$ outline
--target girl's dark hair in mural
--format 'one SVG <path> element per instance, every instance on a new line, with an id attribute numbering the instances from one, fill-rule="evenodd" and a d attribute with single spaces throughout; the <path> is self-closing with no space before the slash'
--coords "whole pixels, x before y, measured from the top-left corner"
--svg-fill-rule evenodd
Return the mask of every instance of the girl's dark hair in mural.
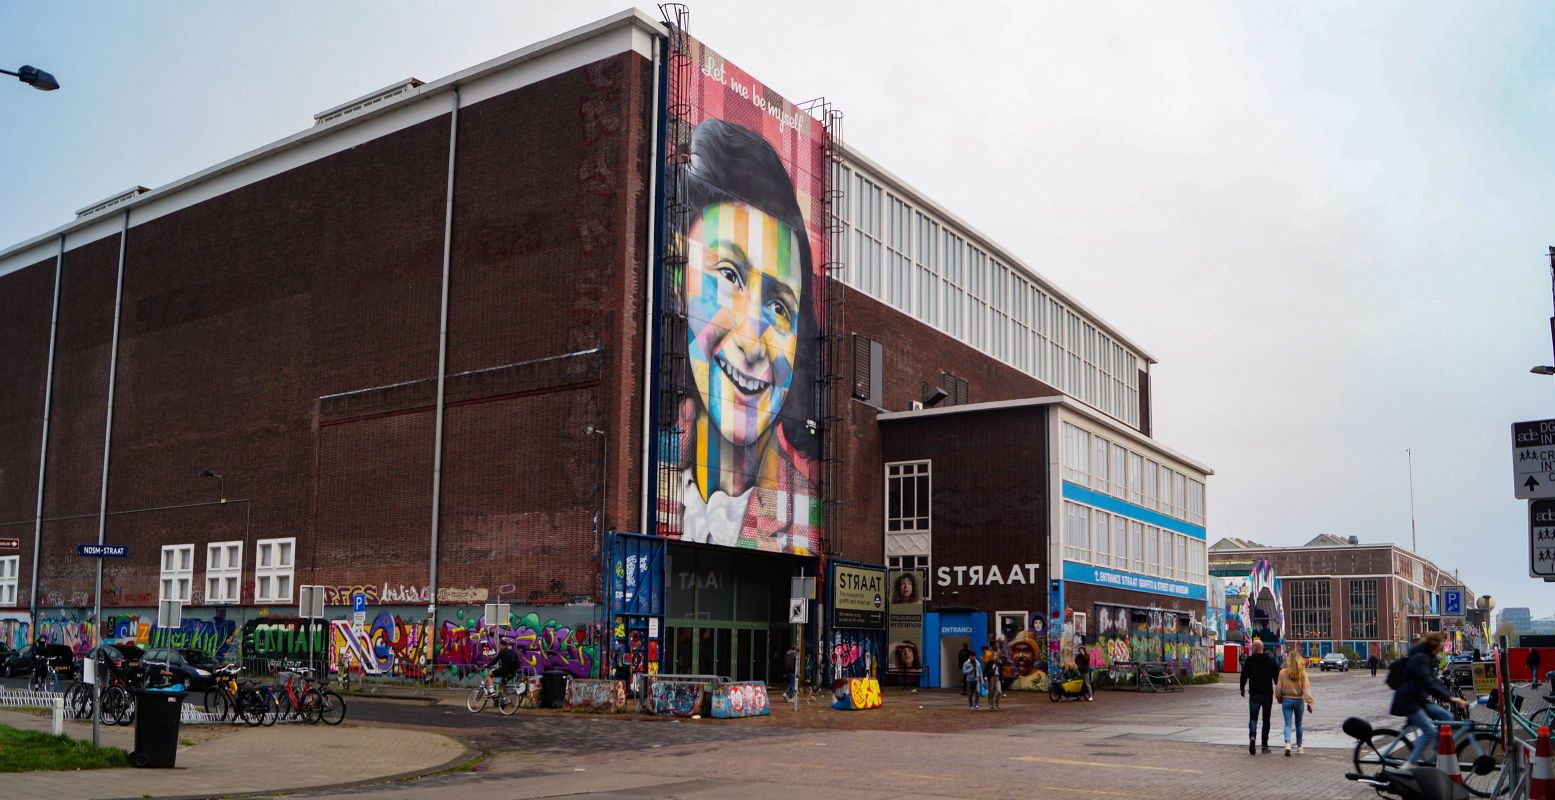
<path id="1" fill-rule="evenodd" d="M 819 436 L 809 430 L 806 420 L 818 420 L 819 329 L 814 307 L 813 262 L 809 235 L 792 180 L 774 148 L 764 138 L 750 130 L 716 118 L 698 124 L 691 135 L 691 164 L 686 177 L 685 200 L 693 215 L 706 206 L 726 202 L 745 203 L 790 226 L 801 240 L 802 292 L 798 308 L 797 349 L 790 389 L 779 417 L 785 439 L 801 454 L 812 460 L 820 458 Z M 683 388 L 693 386 L 687 361 L 683 361 L 676 383 Z M 671 276 L 678 297 L 686 279 L 683 273 Z"/>

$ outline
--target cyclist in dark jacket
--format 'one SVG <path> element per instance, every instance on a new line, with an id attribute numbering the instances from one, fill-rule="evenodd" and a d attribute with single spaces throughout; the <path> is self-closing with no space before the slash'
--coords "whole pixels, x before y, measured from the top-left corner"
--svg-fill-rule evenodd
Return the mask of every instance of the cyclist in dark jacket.
<path id="1" fill-rule="evenodd" d="M 47 676 L 52 666 L 51 661 L 46 652 L 48 644 L 46 638 L 40 635 L 34 643 L 32 653 L 32 670 L 35 684 L 47 686 Z"/>
<path id="2" fill-rule="evenodd" d="M 1434 668 L 1442 647 L 1442 634 L 1431 632 L 1423 635 L 1410 650 L 1404 666 L 1404 676 L 1393 697 L 1390 713 L 1408 718 L 1408 725 L 1416 727 L 1419 732 L 1409 758 L 1408 764 L 1415 764 L 1424 752 L 1436 739 L 1435 734 L 1441 721 L 1453 721 L 1452 713 L 1432 699 L 1450 702 L 1460 707 L 1466 707 L 1468 702 L 1449 691 L 1436 676 Z"/>
<path id="3" fill-rule="evenodd" d="M 495 691 L 493 685 L 494 679 L 500 681 L 504 687 L 507 681 L 516 676 L 518 665 L 518 660 L 509 643 L 506 639 L 501 639 L 499 643 L 499 650 L 488 665 L 488 672 L 486 683 L 488 691 Z"/>

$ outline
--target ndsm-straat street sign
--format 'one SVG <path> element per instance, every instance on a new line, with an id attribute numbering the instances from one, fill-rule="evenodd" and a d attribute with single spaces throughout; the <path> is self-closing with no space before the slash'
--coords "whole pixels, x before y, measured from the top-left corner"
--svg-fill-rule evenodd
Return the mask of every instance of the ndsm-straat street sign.
<path id="1" fill-rule="evenodd" d="M 1536 499 L 1555 498 L 1555 420 L 1515 422 L 1511 425 L 1514 450 L 1514 493 L 1518 499 Z"/>
<path id="2" fill-rule="evenodd" d="M 1529 542 L 1530 552 L 1529 573 L 1531 577 L 1555 579 L 1555 500 L 1535 500 L 1529 502 Z"/>

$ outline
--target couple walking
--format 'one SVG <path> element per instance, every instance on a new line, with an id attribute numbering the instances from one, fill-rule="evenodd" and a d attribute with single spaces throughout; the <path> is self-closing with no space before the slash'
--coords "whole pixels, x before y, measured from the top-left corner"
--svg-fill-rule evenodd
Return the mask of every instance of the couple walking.
<path id="1" fill-rule="evenodd" d="M 1294 650 L 1287 655 L 1285 667 L 1281 669 L 1273 658 L 1264 652 L 1263 641 L 1255 639 L 1251 645 L 1251 653 L 1243 664 L 1240 682 L 1241 694 L 1249 699 L 1249 754 L 1257 754 L 1258 717 L 1262 714 L 1261 744 L 1263 754 L 1270 752 L 1268 744 L 1271 711 L 1274 699 L 1278 696 L 1284 719 L 1284 751 L 1286 756 L 1292 756 L 1292 728 L 1294 723 L 1296 753 L 1304 753 L 1303 738 L 1304 713 L 1312 710 L 1313 699 L 1303 657 Z"/>
<path id="2" fill-rule="evenodd" d="M 960 661 L 964 690 L 967 695 L 970 709 L 976 710 L 981 707 L 981 699 L 985 696 L 989 699 L 989 710 L 999 710 L 1003 689 L 1001 671 L 1003 659 L 998 650 L 992 646 L 985 649 L 981 659 L 968 647 L 964 645 L 958 655 Z"/>

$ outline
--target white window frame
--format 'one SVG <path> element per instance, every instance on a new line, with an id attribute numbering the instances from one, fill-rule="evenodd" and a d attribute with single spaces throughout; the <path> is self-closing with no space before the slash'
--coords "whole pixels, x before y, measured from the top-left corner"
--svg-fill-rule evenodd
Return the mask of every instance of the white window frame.
<path id="1" fill-rule="evenodd" d="M 1090 433 L 1084 429 L 1066 422 L 1063 428 L 1064 450 L 1064 478 L 1082 486 L 1089 485 Z"/>
<path id="2" fill-rule="evenodd" d="M 194 567 L 194 544 L 164 545 L 161 550 L 159 581 L 159 601 L 176 600 L 187 605 L 191 601 Z"/>
<path id="3" fill-rule="evenodd" d="M 930 533 L 932 529 L 933 502 L 932 497 L 932 460 L 920 460 L 907 462 L 891 462 L 886 465 L 886 475 L 884 516 L 886 535 L 905 533 Z M 905 483 L 910 482 L 916 483 L 919 477 L 924 479 L 928 501 L 925 514 L 916 514 L 916 503 L 912 513 L 892 514 L 891 499 L 893 484 L 897 482 Z"/>
<path id="4" fill-rule="evenodd" d="M 294 595 L 295 581 L 296 537 L 284 538 L 263 539 L 256 541 L 256 552 L 254 588 L 254 602 L 262 604 L 290 603 Z M 288 552 L 290 557 L 287 563 L 280 563 L 280 556 Z M 277 590 L 283 581 L 286 589 L 284 593 Z"/>
<path id="5" fill-rule="evenodd" d="M 19 605 L 19 577 L 20 555 L 0 557 L 0 607 L 13 607 Z"/>
<path id="6" fill-rule="evenodd" d="M 1109 478 L 1108 465 L 1110 460 L 1111 442 L 1100 435 L 1092 434 L 1091 479 L 1090 489 L 1105 494 L 1109 494 L 1108 482 Z"/>
<path id="7" fill-rule="evenodd" d="M 1112 530 L 1111 513 L 1094 509 L 1091 517 L 1094 531 L 1092 540 L 1093 556 L 1093 563 L 1102 566 L 1111 566 L 1113 547 L 1111 541 Z M 1105 535 L 1106 541 L 1102 541 Z"/>
<path id="8" fill-rule="evenodd" d="M 1064 505 L 1065 512 L 1064 523 L 1064 557 L 1069 560 L 1085 563 L 1090 561 L 1091 520 L 1089 507 L 1066 501 Z"/>
<path id="9" fill-rule="evenodd" d="M 215 542 L 207 544 L 207 567 L 205 575 L 204 604 L 209 605 L 237 604 L 241 599 L 241 591 L 243 560 L 243 540 Z"/>

